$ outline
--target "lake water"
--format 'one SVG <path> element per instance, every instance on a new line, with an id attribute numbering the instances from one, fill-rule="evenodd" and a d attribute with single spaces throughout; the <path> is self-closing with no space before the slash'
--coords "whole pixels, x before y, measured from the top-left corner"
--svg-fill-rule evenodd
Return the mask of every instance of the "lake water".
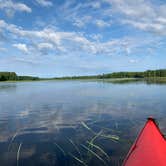
<path id="1" fill-rule="evenodd" d="M 52 166 L 91 165 L 112 165 L 119 166 L 137 135 L 139 131 L 143 126 L 148 116 L 152 116 L 156 118 L 160 125 L 161 130 L 166 134 L 166 85 L 147 84 L 143 82 L 130 83 L 126 84 L 117 84 L 93 81 L 42 81 L 38 82 L 12 82 L 8 83 L 0 82 L 0 165 L 5 166 Z"/>

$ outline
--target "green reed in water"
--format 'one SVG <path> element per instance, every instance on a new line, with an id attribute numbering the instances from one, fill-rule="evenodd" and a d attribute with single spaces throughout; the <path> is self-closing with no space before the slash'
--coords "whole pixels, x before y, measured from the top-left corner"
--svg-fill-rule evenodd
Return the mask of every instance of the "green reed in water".
<path id="1" fill-rule="evenodd" d="M 20 151 L 22 146 L 22 143 L 20 143 L 18 148 L 17 155 L 17 166 L 19 166 Z"/>
<path id="2" fill-rule="evenodd" d="M 87 161 L 88 159 L 87 163 L 91 158 L 93 156 L 94 156 L 98 159 L 105 165 L 106 165 L 106 161 L 100 156 L 105 156 L 106 160 L 110 161 L 111 158 L 109 156 L 99 145 L 95 144 L 95 141 L 100 138 L 108 139 L 115 142 L 119 141 L 119 136 L 115 135 L 107 134 L 105 134 L 104 129 L 102 129 L 98 132 L 95 132 L 92 128 L 91 129 L 89 125 L 84 122 L 81 122 L 82 126 L 87 130 L 91 132 L 94 136 L 95 137 L 93 137 L 88 141 L 86 141 L 87 145 L 88 146 L 86 146 L 82 144 L 81 146 L 85 149 L 87 150 L 87 158 L 88 156 Z M 99 152 L 97 153 L 96 154 L 96 149 Z"/>
<path id="3" fill-rule="evenodd" d="M 54 143 L 57 147 L 63 154 L 65 157 L 66 155 L 66 154 L 63 148 L 55 142 Z"/>
<path id="4" fill-rule="evenodd" d="M 107 165 L 103 159 L 96 153 L 89 148 L 82 144 L 81 146 L 84 148 L 97 158 L 102 162 L 103 162 L 104 165 Z"/>
<path id="5" fill-rule="evenodd" d="M 87 166 L 87 164 L 82 160 L 70 153 L 68 154 L 77 161 L 85 166 Z"/>
<path id="6" fill-rule="evenodd" d="M 69 141 L 73 146 L 76 150 L 82 159 L 81 151 L 80 153 L 80 151 L 76 144 L 75 144 L 70 138 Z"/>
<path id="7" fill-rule="evenodd" d="M 118 141 L 119 139 L 119 137 L 115 135 L 109 135 L 111 134 L 108 135 L 104 134 L 100 134 L 100 136 L 106 138 L 111 139 L 115 141 Z M 99 135 L 91 129 L 87 124 L 84 123 L 86 122 L 81 122 L 81 123 L 83 126 L 84 127 L 88 130 L 95 134 L 97 136 Z"/>
<path id="8" fill-rule="evenodd" d="M 100 147 L 99 146 L 87 141 L 88 144 L 91 145 L 92 149 L 93 147 L 100 151 L 103 155 L 105 155 L 108 160 L 110 160 L 110 158 L 106 152 Z"/>

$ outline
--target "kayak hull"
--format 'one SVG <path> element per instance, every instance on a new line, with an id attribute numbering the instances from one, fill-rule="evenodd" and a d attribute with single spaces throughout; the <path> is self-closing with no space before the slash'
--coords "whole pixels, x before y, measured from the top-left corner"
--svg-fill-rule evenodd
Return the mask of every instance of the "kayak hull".
<path id="1" fill-rule="evenodd" d="M 137 138 L 135 142 L 131 148 L 128 154 L 123 163 L 123 166 L 166 166 L 166 141 L 164 137 L 153 118 L 149 118 Z"/>

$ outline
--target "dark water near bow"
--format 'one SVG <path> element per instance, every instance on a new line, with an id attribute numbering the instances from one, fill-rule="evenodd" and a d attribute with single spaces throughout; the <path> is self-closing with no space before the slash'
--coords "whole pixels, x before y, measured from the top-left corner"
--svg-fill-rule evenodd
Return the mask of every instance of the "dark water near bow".
<path id="1" fill-rule="evenodd" d="M 151 85 L 141 82 L 125 84 L 116 84 L 100 82 L 62 81 L 44 81 L 42 82 L 32 82 L 0 83 L 0 165 L 5 166 L 13 166 L 17 165 L 22 166 L 59 166 L 82 165 L 120 165 L 123 159 L 141 127 L 143 126 L 147 117 L 152 116 L 156 118 L 160 124 L 161 130 L 166 134 L 166 85 Z"/>

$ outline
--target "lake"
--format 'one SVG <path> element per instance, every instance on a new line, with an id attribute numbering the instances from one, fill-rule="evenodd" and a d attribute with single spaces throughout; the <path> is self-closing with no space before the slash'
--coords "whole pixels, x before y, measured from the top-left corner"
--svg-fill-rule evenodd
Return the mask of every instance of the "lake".
<path id="1" fill-rule="evenodd" d="M 166 85 L 154 84 L 147 84 L 144 82 L 122 83 L 124 84 L 98 81 L 35 81 L 33 82 L 1 82 L 0 87 L 0 165 L 5 166 L 52 166 L 91 165 L 113 165 L 117 166 L 121 164 L 125 156 L 136 137 L 139 131 L 143 126 L 146 121 L 147 117 L 152 116 L 156 118 L 163 133 L 166 133 Z"/>

